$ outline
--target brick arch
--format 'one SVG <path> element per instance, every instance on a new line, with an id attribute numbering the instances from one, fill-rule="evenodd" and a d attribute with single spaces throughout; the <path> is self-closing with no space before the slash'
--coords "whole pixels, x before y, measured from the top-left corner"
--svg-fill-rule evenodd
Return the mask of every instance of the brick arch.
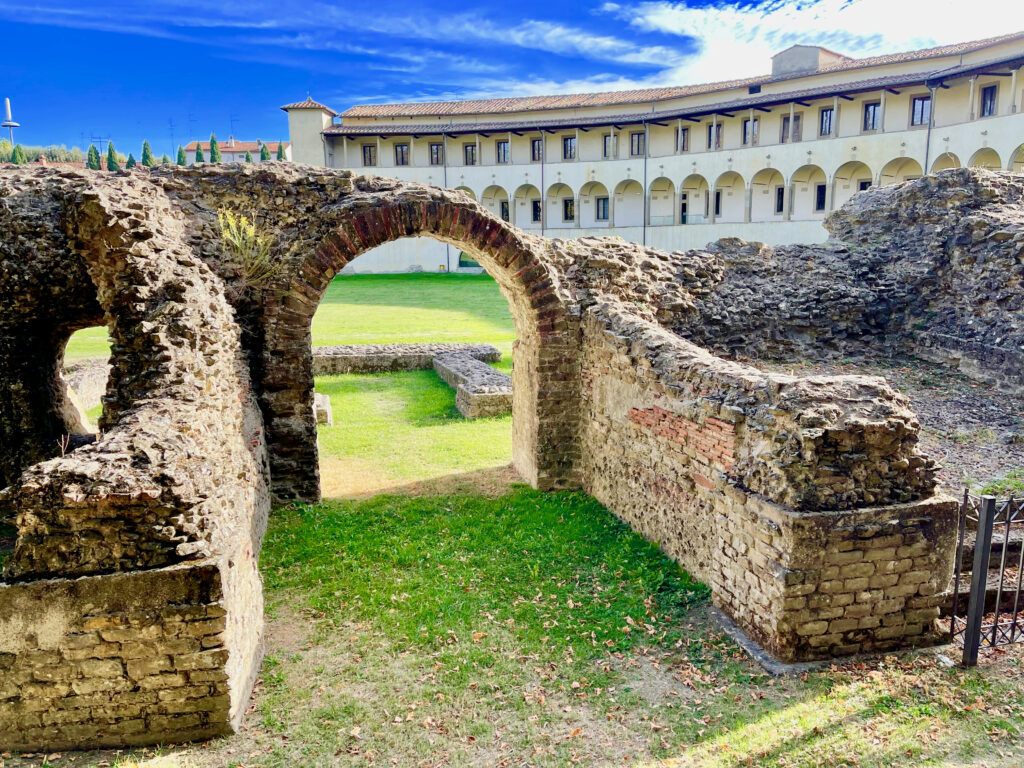
<path id="1" fill-rule="evenodd" d="M 358 176 L 349 194 L 318 212 L 263 300 L 265 331 L 260 390 L 268 443 L 271 449 L 273 491 L 280 498 L 310 501 L 320 497 L 316 425 L 312 412 L 313 380 L 310 323 L 331 281 L 348 263 L 375 247 L 407 237 L 425 236 L 448 243 L 472 255 L 499 285 L 512 310 L 517 336 L 513 357 L 513 461 L 520 474 L 535 487 L 546 489 L 575 485 L 578 429 L 572 405 L 578 394 L 578 326 L 568 312 L 567 296 L 552 268 L 547 241 L 514 228 L 464 194 L 423 185 Z"/>

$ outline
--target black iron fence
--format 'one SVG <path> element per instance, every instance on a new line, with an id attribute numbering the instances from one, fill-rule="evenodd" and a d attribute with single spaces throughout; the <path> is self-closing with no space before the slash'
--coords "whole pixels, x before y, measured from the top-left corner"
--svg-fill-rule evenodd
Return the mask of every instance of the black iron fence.
<path id="1" fill-rule="evenodd" d="M 1024 596 L 1021 591 L 1024 567 L 1024 499 L 998 499 L 992 496 L 976 496 L 965 491 L 959 517 L 958 540 L 950 622 L 953 640 L 963 645 L 963 665 L 971 666 L 977 665 L 979 650 L 984 647 L 994 648 L 1024 641 Z"/>

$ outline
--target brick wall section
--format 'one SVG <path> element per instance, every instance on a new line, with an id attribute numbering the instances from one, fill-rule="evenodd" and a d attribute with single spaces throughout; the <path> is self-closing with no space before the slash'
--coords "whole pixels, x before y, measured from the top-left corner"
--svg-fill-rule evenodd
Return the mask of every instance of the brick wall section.
<path id="1" fill-rule="evenodd" d="M 772 653 L 786 660 L 804 660 L 937 642 L 938 592 L 945 588 L 951 574 L 957 502 L 933 495 L 934 479 L 922 463 L 920 476 L 902 488 L 894 482 L 887 493 L 880 486 L 875 461 L 900 461 L 908 476 L 913 458 L 922 461 L 908 439 L 906 403 L 878 378 L 822 377 L 802 382 L 798 398 L 786 393 L 792 381 L 712 357 L 652 324 L 597 306 L 584 317 L 584 483 L 587 491 L 712 588 L 714 601 Z M 822 497 L 800 487 L 820 482 L 815 463 L 833 464 L 838 456 L 811 440 L 801 458 L 806 472 L 747 472 L 747 465 L 771 463 L 771 447 L 787 446 L 799 413 L 817 414 L 802 427 L 814 437 L 821 431 L 834 433 L 834 442 L 845 444 L 847 490 L 829 497 L 838 508 L 822 509 Z M 844 401 L 849 408 L 824 411 L 814 405 Z"/>
<path id="2" fill-rule="evenodd" d="M 225 574 L 214 562 L 74 580 L 48 580 L 0 586 L 0 741 L 7 750 L 61 749 L 183 741 L 230 732 L 233 710 L 243 711 L 249 692 L 233 691 L 227 669 L 231 654 L 224 590 Z"/>

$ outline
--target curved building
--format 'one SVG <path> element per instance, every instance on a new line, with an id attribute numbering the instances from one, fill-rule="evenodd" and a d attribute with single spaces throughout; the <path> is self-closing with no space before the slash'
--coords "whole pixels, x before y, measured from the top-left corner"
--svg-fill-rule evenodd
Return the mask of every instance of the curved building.
<path id="1" fill-rule="evenodd" d="M 855 193 L 870 186 L 897 183 L 943 169 L 970 165 L 1024 172 L 1024 76 L 1023 32 L 983 40 L 857 60 L 817 46 L 796 45 L 773 56 L 770 75 L 726 82 L 613 92 L 431 103 L 417 102 L 354 106 L 339 114 L 312 99 L 286 106 L 294 160 L 460 189 L 515 225 L 553 237 L 612 235 L 670 250 L 697 247 L 727 235 L 774 244 L 824 240 L 823 218 Z M 473 263 L 437 242 L 409 241 L 381 248 L 352 265 L 360 271 L 451 270 Z"/>

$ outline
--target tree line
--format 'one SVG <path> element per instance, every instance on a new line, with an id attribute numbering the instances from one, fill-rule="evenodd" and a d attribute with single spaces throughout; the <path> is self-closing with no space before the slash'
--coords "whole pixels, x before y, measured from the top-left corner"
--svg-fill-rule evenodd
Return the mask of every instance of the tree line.
<path id="1" fill-rule="evenodd" d="M 13 145 L 7 140 L 0 140 L 0 163 L 25 164 L 43 157 L 52 162 L 85 162 L 85 167 L 95 170 L 115 171 L 132 168 L 140 164 L 145 167 L 153 167 L 159 164 L 171 164 L 171 158 L 165 153 L 157 160 L 147 139 L 143 142 L 140 161 L 130 152 L 127 157 L 116 152 L 113 142 L 108 142 L 105 159 L 93 143 L 84 155 L 77 146 L 69 150 L 63 145 L 49 147 Z M 221 151 L 215 134 L 211 133 L 208 148 L 210 157 L 209 162 L 221 162 Z M 175 163 L 180 166 L 188 165 L 185 148 L 179 145 Z M 260 161 L 271 161 L 271 153 L 268 145 L 260 142 Z M 194 158 L 194 162 L 206 162 L 201 141 L 197 143 Z M 278 141 L 276 160 L 286 160 L 283 142 Z M 255 162 L 251 152 L 246 150 L 244 162 Z"/>

